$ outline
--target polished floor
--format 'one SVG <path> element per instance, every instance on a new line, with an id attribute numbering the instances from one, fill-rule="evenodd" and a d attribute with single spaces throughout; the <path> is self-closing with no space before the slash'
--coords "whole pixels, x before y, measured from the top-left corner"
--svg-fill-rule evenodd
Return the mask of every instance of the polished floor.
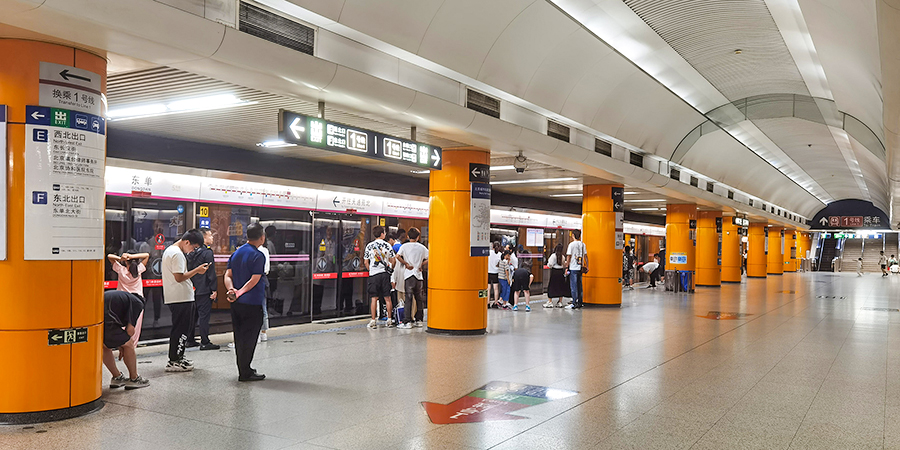
<path id="1" fill-rule="evenodd" d="M 488 335 L 481 337 L 440 337 L 419 330 L 367 329 L 358 322 L 274 330 L 287 335 L 259 345 L 254 366 L 269 377 L 260 383 L 237 383 L 232 352 L 191 352 L 196 368 L 192 373 L 164 373 L 165 357 L 158 353 L 141 356 L 139 368 L 152 386 L 136 391 L 104 390 L 105 408 L 89 417 L 29 427 L 0 427 L 0 449 L 100 448 L 119 449 L 559 449 L 563 448 L 824 449 L 900 448 L 900 310 L 900 279 L 899 275 L 800 273 L 746 281 L 717 288 L 701 288 L 693 295 L 646 290 L 625 291 L 622 309 L 545 310 L 535 302 L 531 313 L 490 310 Z M 430 422 L 420 402 L 449 403 L 494 380 L 577 390 L 576 395 L 515 411 L 525 419 L 478 423 L 439 425 Z M 747 314 L 708 319 L 710 311 Z"/>

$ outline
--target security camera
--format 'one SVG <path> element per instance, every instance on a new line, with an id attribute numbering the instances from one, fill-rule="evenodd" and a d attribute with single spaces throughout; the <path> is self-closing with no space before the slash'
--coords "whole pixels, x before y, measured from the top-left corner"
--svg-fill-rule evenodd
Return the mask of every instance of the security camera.
<path id="1" fill-rule="evenodd" d="M 515 158 L 513 165 L 517 173 L 524 173 L 527 167 L 527 159 L 523 155 L 521 151 Z"/>

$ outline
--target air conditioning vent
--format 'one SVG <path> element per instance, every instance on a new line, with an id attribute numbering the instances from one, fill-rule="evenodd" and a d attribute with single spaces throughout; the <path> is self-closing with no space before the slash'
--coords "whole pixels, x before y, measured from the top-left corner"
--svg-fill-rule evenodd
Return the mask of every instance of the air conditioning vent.
<path id="1" fill-rule="evenodd" d="M 714 192 L 714 183 L 709 181 L 707 181 L 706 186 L 706 190 L 711 193 Z"/>
<path id="2" fill-rule="evenodd" d="M 694 187 L 698 187 L 699 181 L 697 177 L 691 176 L 690 179 L 690 185 Z"/>
<path id="3" fill-rule="evenodd" d="M 639 167 L 643 167 L 643 155 L 638 153 L 632 152 L 630 154 L 630 164 Z"/>
<path id="4" fill-rule="evenodd" d="M 314 53 L 315 30 L 276 14 L 241 1 L 239 17 L 239 30 L 260 38 L 295 50 L 310 55 Z"/>
<path id="5" fill-rule="evenodd" d="M 670 169 L 670 178 L 674 179 L 675 180 L 680 180 L 680 171 L 677 169 L 674 168 Z"/>
<path id="6" fill-rule="evenodd" d="M 595 138 L 595 152 L 611 157 L 612 155 L 612 144 L 604 141 L 600 139 Z"/>
<path id="7" fill-rule="evenodd" d="M 467 89 L 467 95 L 466 106 L 467 108 L 495 118 L 500 118 L 500 100 L 470 89 Z"/>
<path id="8" fill-rule="evenodd" d="M 754 206 L 754 201 L 753 199 L 749 199 L 749 206 L 752 206 L 750 207 Z"/>
<path id="9" fill-rule="evenodd" d="M 767 206 L 764 204 L 762 204 L 761 207 L 762 210 L 765 211 L 767 210 Z"/>
<path id="10" fill-rule="evenodd" d="M 727 194 L 727 198 L 733 200 L 734 198 L 734 192 L 730 190 L 729 190 Z"/>
<path id="11" fill-rule="evenodd" d="M 548 136 L 567 142 L 570 142 L 570 131 L 569 127 L 553 121 L 548 120 L 548 130 L 547 132 Z"/>

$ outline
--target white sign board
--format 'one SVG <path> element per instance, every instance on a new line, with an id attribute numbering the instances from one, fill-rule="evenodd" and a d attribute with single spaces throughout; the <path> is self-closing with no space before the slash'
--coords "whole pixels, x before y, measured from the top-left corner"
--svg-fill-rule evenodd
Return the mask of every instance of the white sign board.
<path id="1" fill-rule="evenodd" d="M 543 228 L 528 228 L 527 231 L 526 241 L 526 245 L 532 247 L 543 247 L 543 236 L 544 232 Z"/>
<path id="2" fill-rule="evenodd" d="M 104 229 L 104 173 L 106 140 L 104 119 L 98 116 L 55 108 L 26 106 L 26 143 L 24 168 L 25 174 L 24 260 L 98 260 L 104 257 L 103 235 Z"/>
<path id="3" fill-rule="evenodd" d="M 316 210 L 320 211 L 343 212 L 354 211 L 361 214 L 367 214 L 380 215 L 383 211 L 383 198 L 358 194 L 344 193 L 325 191 L 319 191 L 317 198 L 317 203 Z"/>
<path id="4" fill-rule="evenodd" d="M 0 215 L 2 215 L 2 219 L 0 219 L 0 260 L 7 260 L 7 226 L 8 222 L 7 209 L 7 184 L 6 180 L 7 168 L 6 158 L 1 158 L 4 160 L 0 164 Z M 7 144 L 7 107 L 4 105 L 0 105 L 0 149 L 3 149 L 4 155 L 6 154 Z"/>
<path id="5" fill-rule="evenodd" d="M 490 250 L 491 198 L 491 185 L 486 183 L 471 183 L 470 216 L 470 244 L 471 256 L 489 256 Z"/>
<path id="6" fill-rule="evenodd" d="M 83 112 L 99 116 L 103 115 L 101 87 L 101 75 L 82 69 L 53 63 L 41 62 L 39 70 L 39 102 L 40 106 L 65 109 Z"/>
<path id="7" fill-rule="evenodd" d="M 429 202 L 399 199 L 385 198 L 384 200 L 383 215 L 390 216 L 423 219 L 428 219 L 429 215 Z"/>

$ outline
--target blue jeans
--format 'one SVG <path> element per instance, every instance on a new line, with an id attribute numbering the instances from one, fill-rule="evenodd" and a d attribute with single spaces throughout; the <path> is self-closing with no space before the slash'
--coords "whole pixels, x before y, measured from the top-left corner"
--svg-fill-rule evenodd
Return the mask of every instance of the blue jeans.
<path id="1" fill-rule="evenodd" d="M 499 279 L 500 287 L 500 297 L 504 303 L 509 302 L 510 286 L 509 281 L 504 279 Z"/>
<path id="2" fill-rule="evenodd" d="M 572 298 L 572 303 L 573 307 L 579 307 L 583 306 L 583 297 L 582 274 L 580 271 L 569 271 L 569 279 L 570 287 Z"/>

